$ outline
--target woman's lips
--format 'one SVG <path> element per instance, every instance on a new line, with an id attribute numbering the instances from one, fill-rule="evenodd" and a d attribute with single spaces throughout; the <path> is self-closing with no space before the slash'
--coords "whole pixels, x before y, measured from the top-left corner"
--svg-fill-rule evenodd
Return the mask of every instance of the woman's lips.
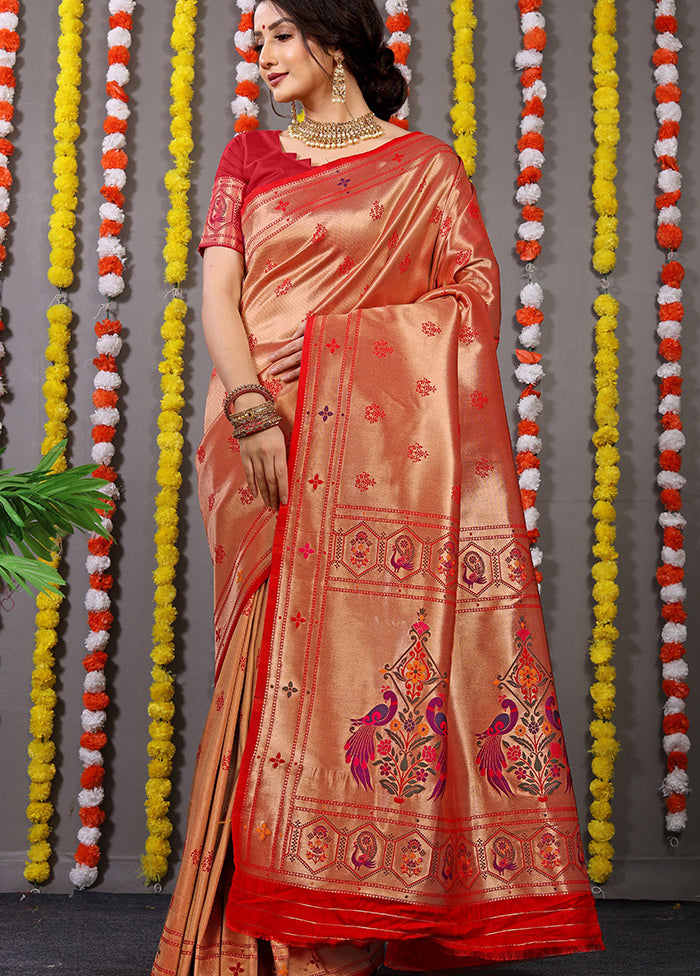
<path id="1" fill-rule="evenodd" d="M 287 72 L 282 74 L 273 74 L 268 76 L 268 83 L 272 88 L 276 85 L 287 76 Z"/>

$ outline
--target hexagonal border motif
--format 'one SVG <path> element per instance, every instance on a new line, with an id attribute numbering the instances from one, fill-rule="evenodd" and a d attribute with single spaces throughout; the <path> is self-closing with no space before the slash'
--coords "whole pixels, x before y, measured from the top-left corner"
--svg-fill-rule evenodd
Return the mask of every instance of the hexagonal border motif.
<path id="1" fill-rule="evenodd" d="M 391 860 L 391 868 L 392 872 L 402 884 L 409 888 L 426 881 L 430 875 L 434 849 L 419 830 L 412 830 L 394 841 Z M 419 868 L 420 872 L 412 880 L 408 880 L 410 876 L 396 867 L 397 858 L 404 859 L 404 863 L 408 865 L 415 861 L 416 856 L 420 858 Z M 418 842 L 419 850 L 411 849 L 410 845 Z"/>
<path id="2" fill-rule="evenodd" d="M 493 832 L 484 845 L 484 850 L 486 862 L 486 870 L 490 876 L 507 885 L 511 883 L 525 870 L 526 862 L 524 844 L 522 840 L 507 829 L 501 829 Z M 504 844 L 504 850 L 500 852 L 494 850 L 495 844 L 502 838 L 512 843 L 515 856 L 520 852 L 520 864 L 506 875 L 508 868 L 506 863 L 503 868 L 500 872 L 494 863 L 496 858 L 500 856 L 503 862 L 507 854 Z"/>
<path id="3" fill-rule="evenodd" d="M 340 841 L 340 835 L 336 828 L 324 817 L 317 817 L 307 823 L 300 826 L 299 841 L 297 845 L 296 856 L 301 862 L 313 875 L 317 875 L 336 863 Z M 326 861 L 316 864 L 311 857 L 311 863 L 301 852 L 305 845 L 311 846 L 311 839 L 309 835 L 310 830 L 321 824 L 335 839 L 335 844 L 331 846 L 333 855 L 328 857 Z"/>
<path id="4" fill-rule="evenodd" d="M 387 852 L 388 842 L 384 834 L 371 822 L 354 829 L 348 833 L 343 864 L 357 877 L 363 880 L 383 870 Z M 365 868 L 361 863 L 358 867 L 353 861 L 353 857 L 358 854 L 362 858 L 362 853 L 357 848 L 357 840 L 362 833 L 371 833 L 378 841 L 376 855 L 371 859 L 375 866 L 371 868 Z"/>
<path id="5" fill-rule="evenodd" d="M 396 579 L 401 582 L 407 581 L 421 572 L 424 549 L 424 541 L 418 537 L 414 531 L 408 527 L 403 526 L 387 537 L 383 565 L 386 570 Z M 396 554 L 392 550 L 398 540 L 409 535 L 414 545 L 412 569 L 408 570 L 392 565 L 391 561 Z"/>
<path id="6" fill-rule="evenodd" d="M 459 541 L 456 535 L 452 533 L 447 533 L 430 544 L 430 558 L 428 568 L 429 574 L 439 582 L 442 586 L 450 586 L 454 584 L 458 578 L 460 562 L 459 555 Z M 455 570 L 453 574 L 448 577 L 436 568 L 439 564 L 444 554 L 440 550 L 448 542 L 454 546 L 455 560 Z"/>
<path id="7" fill-rule="evenodd" d="M 357 523 L 353 528 L 343 532 L 343 541 L 341 557 L 340 561 L 344 568 L 356 578 L 361 578 L 379 567 L 379 558 L 380 540 L 375 531 L 368 526 L 365 521 Z M 359 570 L 350 564 L 350 556 L 346 556 L 346 549 L 351 544 L 352 540 L 361 531 L 365 531 L 372 539 L 374 543 L 374 561 L 364 569 Z"/>
<path id="8" fill-rule="evenodd" d="M 566 871 L 570 864 L 570 852 L 566 835 L 556 828 L 552 826 L 544 826 L 529 839 L 529 845 L 532 858 L 532 865 L 534 870 L 551 880 L 558 878 Z M 542 864 L 540 855 L 538 852 L 538 841 L 547 834 L 551 834 L 555 835 L 558 842 L 558 850 L 563 856 L 562 864 L 554 871 L 548 871 Z"/>
<path id="9" fill-rule="evenodd" d="M 458 565 L 457 582 L 459 587 L 474 597 L 479 597 L 489 589 L 494 583 L 494 578 L 492 558 L 492 552 L 487 550 L 476 542 L 470 542 L 459 552 Z M 476 551 L 484 564 L 484 573 L 485 583 L 476 585 L 470 587 L 464 579 L 465 571 L 465 561 L 467 554 L 471 551 Z"/>
<path id="10" fill-rule="evenodd" d="M 462 835 L 460 835 L 457 840 L 455 851 L 455 877 L 457 882 L 466 890 L 470 890 L 475 884 L 480 875 L 479 859 L 477 846 L 471 841 Z M 465 878 L 463 873 L 460 869 L 460 852 L 462 847 L 466 848 L 471 855 L 470 863 L 474 868 L 473 873 Z"/>
<path id="11" fill-rule="evenodd" d="M 499 566 L 499 572 L 502 584 L 517 593 L 521 593 L 531 584 L 534 578 L 534 571 L 531 562 L 530 556 L 526 546 L 514 538 L 496 554 Z M 516 547 L 521 552 L 526 571 L 526 575 L 522 583 L 518 583 L 510 579 L 510 569 L 507 563 L 508 554 Z"/>

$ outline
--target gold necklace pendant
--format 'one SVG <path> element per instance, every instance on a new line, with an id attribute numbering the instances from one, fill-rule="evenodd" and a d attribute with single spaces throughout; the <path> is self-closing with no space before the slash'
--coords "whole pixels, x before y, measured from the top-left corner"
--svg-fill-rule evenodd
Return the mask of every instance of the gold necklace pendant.
<path id="1" fill-rule="evenodd" d="M 298 139 L 310 147 L 329 150 L 345 148 L 350 145 L 363 141 L 383 136 L 384 132 L 374 113 L 370 112 L 363 116 L 344 122 L 319 122 L 312 120 L 305 115 L 301 120 L 295 117 L 288 127 L 287 131 L 290 136 Z"/>

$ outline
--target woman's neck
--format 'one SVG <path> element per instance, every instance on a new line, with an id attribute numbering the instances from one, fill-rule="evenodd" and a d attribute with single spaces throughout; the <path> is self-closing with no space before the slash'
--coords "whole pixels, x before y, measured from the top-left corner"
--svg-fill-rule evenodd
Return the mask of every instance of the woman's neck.
<path id="1" fill-rule="evenodd" d="M 303 104 L 304 110 L 308 117 L 314 121 L 322 123 L 340 123 L 366 115 L 370 111 L 358 85 L 352 78 L 347 77 L 347 93 L 345 101 L 341 103 L 333 102 L 329 94 L 312 94 Z"/>

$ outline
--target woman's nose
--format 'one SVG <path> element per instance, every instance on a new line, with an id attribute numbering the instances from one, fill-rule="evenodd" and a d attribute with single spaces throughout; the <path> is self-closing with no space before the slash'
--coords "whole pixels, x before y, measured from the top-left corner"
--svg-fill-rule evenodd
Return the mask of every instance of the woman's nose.
<path id="1" fill-rule="evenodd" d="M 259 65 L 266 68 L 274 64 L 274 59 L 271 48 L 264 42 L 259 54 Z"/>

